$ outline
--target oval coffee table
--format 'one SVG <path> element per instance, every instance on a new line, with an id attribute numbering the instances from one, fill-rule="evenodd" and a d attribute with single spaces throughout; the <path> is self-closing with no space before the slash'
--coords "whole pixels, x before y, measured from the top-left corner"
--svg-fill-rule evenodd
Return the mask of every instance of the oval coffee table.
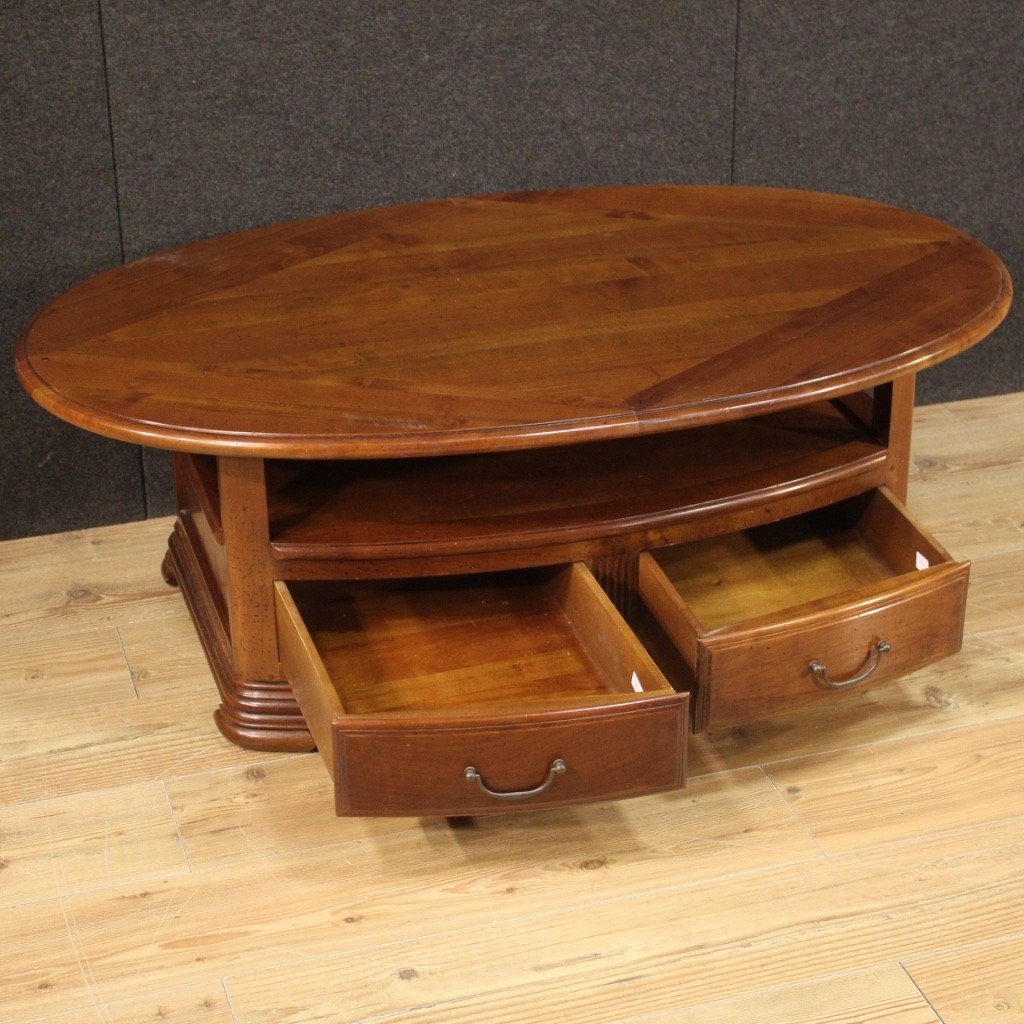
<path id="1" fill-rule="evenodd" d="M 338 813 L 459 815 L 623 797 L 683 784 L 687 732 L 730 725 L 890 679 L 960 648 L 967 573 L 904 509 L 915 373 L 981 340 L 1007 313 L 1011 289 L 1004 265 L 980 243 L 936 220 L 872 202 L 824 194 L 752 187 L 605 187 L 465 198 L 338 214 L 195 242 L 96 276 L 50 304 L 27 327 L 16 350 L 19 378 L 38 403 L 69 422 L 110 437 L 173 450 L 179 513 L 163 570 L 181 586 L 222 693 L 216 723 L 232 741 L 264 750 L 320 750 L 335 779 Z"/>

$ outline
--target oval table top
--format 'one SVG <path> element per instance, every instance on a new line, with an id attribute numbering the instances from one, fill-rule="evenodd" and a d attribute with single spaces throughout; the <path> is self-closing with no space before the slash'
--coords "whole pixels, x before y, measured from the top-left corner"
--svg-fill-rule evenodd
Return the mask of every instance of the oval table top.
<path id="1" fill-rule="evenodd" d="M 348 212 L 237 233 L 171 249 L 96 276 L 75 287 L 38 313 L 19 340 L 16 358 L 20 379 L 35 400 L 59 417 L 102 435 L 170 449 L 222 455 L 315 458 L 371 458 L 526 448 L 663 431 L 738 418 L 860 389 L 931 365 L 977 342 L 1003 319 L 1012 295 L 1008 273 L 994 253 L 961 232 L 933 219 L 870 201 L 812 192 L 721 186 L 631 186 L 492 195 Z"/>

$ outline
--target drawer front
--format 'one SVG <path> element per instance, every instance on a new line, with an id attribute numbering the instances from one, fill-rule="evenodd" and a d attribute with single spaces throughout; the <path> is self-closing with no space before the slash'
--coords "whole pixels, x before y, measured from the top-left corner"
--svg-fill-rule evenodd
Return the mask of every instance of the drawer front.
<path id="1" fill-rule="evenodd" d="M 882 683 L 958 651 L 962 641 L 969 563 L 945 565 L 892 580 L 882 592 L 840 601 L 789 621 L 725 628 L 697 638 L 695 674 L 698 696 L 694 722 L 696 730 L 720 728 L 762 718 L 787 708 L 836 699 L 837 695 Z"/>
<path id="2" fill-rule="evenodd" d="M 392 716 L 354 717 L 334 724 L 334 765 L 337 811 L 339 815 L 473 815 L 508 812 L 630 796 L 679 787 L 684 781 L 688 694 L 670 694 L 596 707 L 507 715 L 497 718 L 402 721 Z"/>

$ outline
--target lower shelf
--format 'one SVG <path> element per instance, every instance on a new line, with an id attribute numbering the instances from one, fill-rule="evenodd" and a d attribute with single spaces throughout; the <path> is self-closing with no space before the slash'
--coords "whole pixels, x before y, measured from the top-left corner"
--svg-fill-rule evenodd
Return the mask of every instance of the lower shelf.
<path id="1" fill-rule="evenodd" d="M 338 814 L 363 815 L 415 814 L 474 815 L 626 797 L 683 785 L 689 696 L 674 692 L 586 568 L 577 564 L 558 569 L 387 584 L 278 583 L 276 592 L 281 663 L 335 782 Z"/>
<path id="2" fill-rule="evenodd" d="M 569 446 L 453 457 L 359 462 L 267 462 L 272 550 L 283 578 L 416 576 L 584 560 L 616 550 L 635 550 L 748 525 L 829 503 L 883 483 L 886 471 L 886 450 L 840 402 L 818 402 L 801 408 L 684 431 Z"/>

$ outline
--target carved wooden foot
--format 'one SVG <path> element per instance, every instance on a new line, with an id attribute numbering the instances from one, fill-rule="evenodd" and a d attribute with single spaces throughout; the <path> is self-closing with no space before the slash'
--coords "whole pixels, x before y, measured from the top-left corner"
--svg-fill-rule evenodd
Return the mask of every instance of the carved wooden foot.
<path id="1" fill-rule="evenodd" d="M 223 702 L 214 713 L 214 721 L 222 735 L 237 745 L 253 750 L 283 752 L 311 752 L 317 748 L 287 685 L 217 678 Z"/>
<path id="2" fill-rule="evenodd" d="M 174 564 L 170 548 L 168 548 L 163 558 L 160 569 L 162 577 L 169 586 L 180 587 L 180 582 Z"/>

